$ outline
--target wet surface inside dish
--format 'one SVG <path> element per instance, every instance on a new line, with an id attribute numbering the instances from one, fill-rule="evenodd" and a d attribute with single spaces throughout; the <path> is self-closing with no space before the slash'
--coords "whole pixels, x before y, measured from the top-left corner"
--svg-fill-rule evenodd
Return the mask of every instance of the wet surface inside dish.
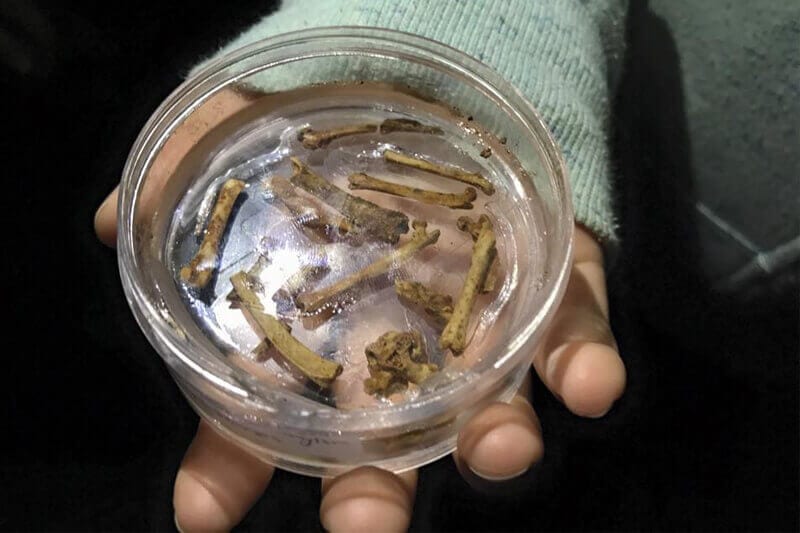
<path id="1" fill-rule="evenodd" d="M 519 239 L 536 240 L 538 204 L 535 197 L 519 198 L 515 181 L 520 180 L 513 156 L 491 137 L 451 113 L 427 113 L 390 94 L 369 101 L 333 93 L 321 109 L 319 98 L 309 99 L 243 126 L 226 147 L 215 154 L 177 204 L 167 237 L 165 254 L 184 302 L 199 325 L 231 362 L 258 378 L 342 409 L 406 401 L 465 373 L 503 338 L 491 338 L 497 319 L 515 289 L 517 269 L 531 263 L 517 254 Z"/>

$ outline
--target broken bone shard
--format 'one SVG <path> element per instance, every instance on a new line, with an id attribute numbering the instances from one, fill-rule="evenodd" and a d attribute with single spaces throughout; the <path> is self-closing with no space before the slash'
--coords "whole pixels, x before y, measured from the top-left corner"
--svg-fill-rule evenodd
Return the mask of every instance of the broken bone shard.
<path id="1" fill-rule="evenodd" d="M 270 192 L 283 203 L 291 214 L 295 217 L 295 221 L 305 228 L 309 228 L 321 234 L 329 242 L 339 235 L 344 235 L 352 231 L 352 224 L 345 218 L 338 216 L 331 216 L 322 205 L 317 204 L 313 199 L 300 196 L 294 187 L 288 180 L 277 176 L 272 179 L 267 187 Z"/>
<path id="2" fill-rule="evenodd" d="M 327 360 L 315 353 L 291 335 L 286 326 L 274 317 L 265 312 L 257 294 L 251 289 L 252 283 L 245 272 L 240 272 L 231 277 L 231 281 L 240 300 L 240 308 L 247 318 L 254 323 L 254 328 L 262 339 L 268 340 L 277 351 L 298 371 L 307 378 L 323 388 L 328 388 L 331 384 L 341 373 L 343 369 L 340 364 Z"/>
<path id="3" fill-rule="evenodd" d="M 382 335 L 374 342 L 368 345 L 365 350 L 370 376 L 364 382 L 365 391 L 369 394 L 387 395 L 405 389 L 409 382 L 419 384 L 438 370 L 438 366 L 427 362 L 427 357 L 423 349 L 421 336 L 418 331 L 402 332 L 391 331 Z"/>
<path id="4" fill-rule="evenodd" d="M 475 242 L 478 238 L 483 222 L 489 218 L 485 215 L 481 215 L 479 219 L 475 221 L 466 216 L 459 217 L 457 221 L 457 226 L 459 230 L 469 233 Z M 481 289 L 482 293 L 492 292 L 496 286 L 497 278 L 498 258 L 495 256 L 485 281 Z"/>
<path id="5" fill-rule="evenodd" d="M 374 132 L 378 129 L 378 126 L 373 124 L 360 124 L 336 128 L 328 130 L 316 131 L 310 128 L 303 129 L 299 132 L 298 137 L 304 147 L 308 149 L 315 149 L 325 147 L 332 141 L 341 137 Z"/>
<path id="6" fill-rule="evenodd" d="M 419 282 L 403 280 L 395 280 L 395 290 L 399 298 L 404 302 L 420 308 L 424 311 L 425 315 L 432 319 L 440 327 L 445 325 L 451 318 L 453 311 L 453 306 L 452 297 L 434 291 Z"/>
<path id="7" fill-rule="evenodd" d="M 222 185 L 208 223 L 203 240 L 196 254 L 188 264 L 181 268 L 180 275 L 182 280 L 193 287 L 204 288 L 210 280 L 217 266 L 219 249 L 231 212 L 239 195 L 245 186 L 245 182 L 235 179 L 229 179 Z"/>
<path id="8" fill-rule="evenodd" d="M 496 254 L 495 238 L 491 223 L 487 217 L 482 219 L 480 232 L 473 246 L 470 268 L 458 299 L 454 307 L 452 316 L 446 325 L 439 339 L 439 345 L 442 350 L 449 348 L 455 355 L 462 353 L 466 346 L 466 332 L 474 303 L 478 293 L 485 282 L 487 274 Z"/>
<path id="9" fill-rule="evenodd" d="M 342 304 L 337 300 L 351 289 L 363 282 L 381 275 L 398 266 L 409 259 L 418 251 L 436 242 L 440 234 L 439 230 L 426 232 L 427 223 L 423 221 L 413 221 L 414 230 L 409 241 L 369 265 L 334 284 L 318 291 L 300 294 L 296 299 L 298 307 L 307 314 L 315 313 L 328 306 Z"/>
<path id="10" fill-rule="evenodd" d="M 396 118 L 383 120 L 378 131 L 383 134 L 395 132 L 412 132 L 436 135 L 440 135 L 444 132 L 440 127 L 426 125 L 412 119 Z"/>
<path id="11" fill-rule="evenodd" d="M 444 193 L 421 189 L 408 187 L 404 185 L 389 182 L 378 179 L 363 173 L 356 173 L 348 177 L 350 189 L 363 189 L 376 191 L 414 200 L 427 204 L 438 205 L 454 209 L 472 209 L 474 204 L 470 203 L 475 200 L 477 196 L 476 190 L 468 186 L 463 193 Z"/>
<path id="12" fill-rule="evenodd" d="M 408 217 L 403 213 L 383 208 L 373 203 L 349 194 L 314 173 L 303 163 L 299 159 L 291 157 L 294 171 L 290 181 L 294 185 L 303 189 L 319 199 L 343 215 L 357 229 L 378 240 L 392 244 L 397 243 L 401 234 L 408 233 Z"/>
<path id="13" fill-rule="evenodd" d="M 447 178 L 456 180 L 480 188 L 485 194 L 490 195 L 494 194 L 494 187 L 491 182 L 480 174 L 476 173 L 468 172 L 453 166 L 437 164 L 421 158 L 414 157 L 391 150 L 384 150 L 384 160 L 412 168 L 433 173 Z"/>

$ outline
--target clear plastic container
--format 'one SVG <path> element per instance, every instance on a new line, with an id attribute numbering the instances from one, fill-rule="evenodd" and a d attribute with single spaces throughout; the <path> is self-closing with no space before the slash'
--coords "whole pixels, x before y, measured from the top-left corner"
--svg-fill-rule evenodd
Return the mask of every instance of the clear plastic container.
<path id="1" fill-rule="evenodd" d="M 329 476 L 366 463 L 398 472 L 430 462 L 452 451 L 461 425 L 481 406 L 511 397 L 528 370 L 539 341 L 564 292 L 571 260 L 573 216 L 565 167 L 557 147 L 535 110 L 518 92 L 485 65 L 449 47 L 408 34 L 369 28 L 327 28 L 291 33 L 264 40 L 209 63 L 171 94 L 146 124 L 127 160 L 120 189 L 118 254 L 123 285 L 135 317 L 195 410 L 222 434 L 271 464 L 305 474 Z M 408 231 L 394 240 L 343 228 L 313 233 L 277 197 L 278 178 L 289 178 L 304 168 L 348 193 L 407 216 Z M 456 226 L 457 217 L 488 215 L 496 240 L 492 291 L 478 296 L 470 313 L 463 354 L 439 346 L 442 326 L 397 296 L 395 282 L 416 281 L 458 300 L 472 263 L 473 237 Z M 473 192 L 470 208 L 454 209 L 381 193 L 347 188 L 354 172 L 446 194 L 464 194 L 465 184 L 384 160 L 386 151 L 396 151 L 486 176 L 495 190 Z M 331 384 L 311 381 L 288 360 L 261 345 L 263 334 L 232 296 L 232 275 L 250 271 L 249 283 L 258 290 L 261 309 L 286 325 L 296 339 L 340 370 Z M 386 331 L 414 332 L 434 372 L 423 381 L 403 383 L 381 393 L 367 390 L 364 380 L 372 376 L 364 349 Z M 181 274 L 198 252 L 222 186 L 235 177 L 243 188 L 226 220 L 210 278 L 198 288 Z M 426 233 L 439 232 L 438 239 L 412 255 L 360 280 L 313 312 L 299 303 L 391 254 L 412 239 L 414 219 L 427 221 Z M 417 121 L 428 128 L 423 131 L 390 131 L 380 126 L 309 149 L 300 142 L 307 128 L 320 131 L 361 124 L 381 125 L 386 120 Z M 286 296 L 287 283 L 303 267 L 316 269 L 298 292 Z M 341 206 L 334 202 L 329 214 L 341 216 Z M 307 190 L 298 196 L 319 203 Z"/>

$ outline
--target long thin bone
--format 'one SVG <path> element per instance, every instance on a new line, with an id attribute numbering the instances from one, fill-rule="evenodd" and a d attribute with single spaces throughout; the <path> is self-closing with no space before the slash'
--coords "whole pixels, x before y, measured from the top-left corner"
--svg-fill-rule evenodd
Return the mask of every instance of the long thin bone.
<path id="1" fill-rule="evenodd" d="M 421 283 L 413 281 L 401 280 L 395 280 L 395 290 L 399 298 L 403 301 L 418 307 L 424 311 L 425 315 L 431 319 L 440 327 L 445 326 L 452 316 L 453 310 L 453 302 L 451 296 L 435 292 Z"/>
<path id="2" fill-rule="evenodd" d="M 348 177 L 350 189 L 361 189 L 377 191 L 417 201 L 428 204 L 444 206 L 453 209 L 472 209 L 474 204 L 470 203 L 475 200 L 477 196 L 476 190 L 468 186 L 463 193 L 444 193 L 410 187 L 378 179 L 363 173 L 356 173 Z"/>
<path id="3" fill-rule="evenodd" d="M 309 228 L 321 234 L 329 241 L 338 235 L 345 235 L 353 230 L 353 226 L 345 217 L 331 216 L 322 205 L 317 204 L 313 199 L 301 196 L 297 192 L 293 185 L 286 179 L 277 176 L 272 179 L 267 187 L 286 207 L 295 218 L 296 222 L 305 228 Z"/>
<path id="4" fill-rule="evenodd" d="M 326 147 L 332 141 L 343 137 L 367 133 L 377 132 L 384 134 L 395 132 L 413 132 L 426 134 L 441 135 L 443 130 L 437 127 L 423 124 L 415 120 L 398 118 L 384 120 L 380 125 L 364 123 L 318 131 L 311 128 L 305 128 L 299 132 L 298 138 L 306 149 L 314 149 Z"/>
<path id="5" fill-rule="evenodd" d="M 320 310 L 329 305 L 333 304 L 337 298 L 347 291 L 366 280 L 374 278 L 388 272 L 392 267 L 396 267 L 410 258 L 418 251 L 436 242 L 440 234 L 439 230 L 426 232 L 427 223 L 423 221 L 414 221 L 413 226 L 414 230 L 411 240 L 362 269 L 332 285 L 318 291 L 300 294 L 296 300 L 298 307 L 305 312 L 310 314 Z"/>
<path id="6" fill-rule="evenodd" d="M 346 217 L 349 222 L 358 229 L 378 240 L 394 244 L 399 240 L 400 235 L 408 232 L 408 217 L 403 213 L 383 208 L 373 203 L 349 194 L 314 173 L 296 157 L 291 157 L 294 171 L 290 181 L 295 185 L 303 189 L 321 200 Z"/>
<path id="7" fill-rule="evenodd" d="M 225 231 L 229 217 L 237 198 L 245 186 L 245 182 L 235 179 L 229 179 L 222 186 L 210 217 L 203 240 L 196 254 L 191 261 L 180 270 L 180 278 L 192 287 L 203 288 L 208 284 L 217 266 L 220 242 Z"/>
<path id="8" fill-rule="evenodd" d="M 474 241 L 476 241 L 480 233 L 484 220 L 488 220 L 487 216 L 482 214 L 476 222 L 466 216 L 459 217 L 457 221 L 457 226 L 459 230 L 469 233 Z M 481 289 L 482 293 L 492 292 L 495 288 L 498 276 L 497 271 L 499 264 L 499 259 L 495 256 L 485 281 Z"/>
<path id="9" fill-rule="evenodd" d="M 378 131 L 383 134 L 395 132 L 411 132 L 436 135 L 440 135 L 444 132 L 440 127 L 426 125 L 411 119 L 396 118 L 394 119 L 387 119 L 382 122 Z"/>
<path id="10" fill-rule="evenodd" d="M 332 141 L 342 137 L 378 131 L 378 126 L 374 124 L 357 124 L 328 130 L 316 131 L 310 128 L 302 129 L 298 135 L 298 140 L 300 140 L 305 148 L 310 149 L 315 149 L 325 147 Z"/>
<path id="11" fill-rule="evenodd" d="M 473 246 L 471 262 L 468 273 L 457 302 L 454 307 L 452 317 L 445 327 L 439 339 L 439 345 L 442 350 L 449 348 L 455 356 L 461 354 L 466 346 L 466 330 L 475 300 L 480 289 L 483 285 L 496 252 L 495 243 L 495 238 L 491 223 L 488 218 L 483 219 L 481 229 L 477 239 Z"/>
<path id="12" fill-rule="evenodd" d="M 391 162 L 429 172 L 448 178 L 463 182 L 481 189 L 485 194 L 490 195 L 494 194 L 494 187 L 491 182 L 481 175 L 477 173 L 468 172 L 453 166 L 436 164 L 424 159 L 410 156 L 391 150 L 384 150 L 384 156 L 385 160 Z"/>
<path id="13" fill-rule="evenodd" d="M 240 300 L 241 311 L 256 325 L 259 336 L 269 341 L 286 360 L 303 375 L 318 385 L 323 388 L 329 388 L 331 384 L 341 373 L 343 369 L 340 364 L 327 360 L 315 353 L 295 338 L 288 332 L 283 324 L 274 317 L 265 313 L 262 305 L 258 297 L 250 288 L 250 284 L 246 272 L 240 272 L 231 277 L 231 281 Z"/>

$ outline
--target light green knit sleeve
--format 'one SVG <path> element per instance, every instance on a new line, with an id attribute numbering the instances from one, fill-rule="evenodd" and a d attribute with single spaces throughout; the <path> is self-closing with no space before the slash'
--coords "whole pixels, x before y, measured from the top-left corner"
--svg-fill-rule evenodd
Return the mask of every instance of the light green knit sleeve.
<path id="1" fill-rule="evenodd" d="M 613 240 L 615 235 L 610 189 L 611 181 L 608 140 L 610 95 L 622 55 L 625 0 L 284 0 L 280 9 L 262 20 L 217 52 L 224 53 L 266 37 L 304 28 L 345 25 L 381 27 L 409 32 L 448 44 L 488 64 L 519 89 L 541 113 L 561 147 L 569 170 L 577 220 L 591 229 L 600 239 Z"/>

